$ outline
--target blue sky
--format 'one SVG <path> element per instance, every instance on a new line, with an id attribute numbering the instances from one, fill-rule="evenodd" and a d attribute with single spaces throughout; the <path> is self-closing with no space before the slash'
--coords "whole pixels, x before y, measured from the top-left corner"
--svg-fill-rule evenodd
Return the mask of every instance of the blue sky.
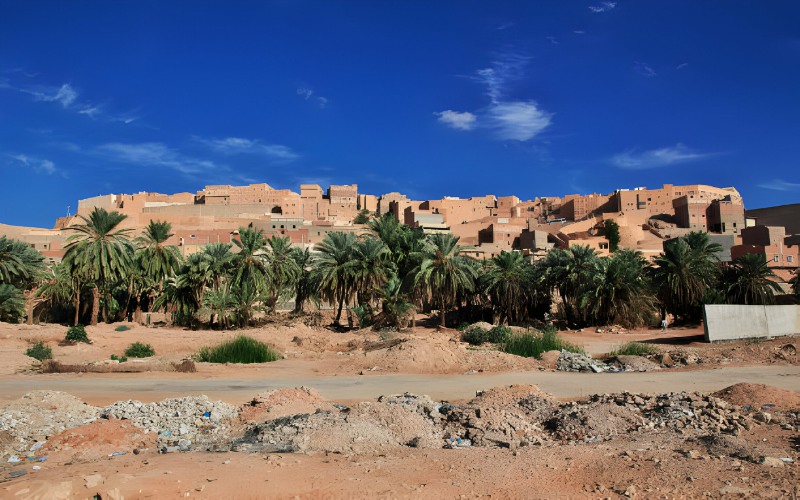
<path id="1" fill-rule="evenodd" d="M 300 183 L 359 184 L 359 191 L 377 195 L 397 190 L 417 199 L 515 194 L 523 199 L 572 193 L 611 192 L 618 188 L 697 183 L 738 187 L 749 209 L 800 201 L 800 2 L 594 1 L 410 1 L 78 2 L 21 1 L 0 1 L 0 223 L 49 226 L 79 199 L 106 193 L 197 191 L 207 184 L 263 183 L 299 191 Z"/>

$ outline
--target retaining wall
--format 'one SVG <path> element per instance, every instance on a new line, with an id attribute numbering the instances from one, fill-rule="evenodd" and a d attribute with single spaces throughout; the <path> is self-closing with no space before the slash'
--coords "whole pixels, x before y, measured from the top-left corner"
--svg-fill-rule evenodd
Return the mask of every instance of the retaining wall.
<path id="1" fill-rule="evenodd" d="M 704 305 L 704 316 L 705 340 L 711 342 L 752 338 L 759 338 L 800 335 L 800 305 L 772 305 L 768 306 L 754 305 Z"/>

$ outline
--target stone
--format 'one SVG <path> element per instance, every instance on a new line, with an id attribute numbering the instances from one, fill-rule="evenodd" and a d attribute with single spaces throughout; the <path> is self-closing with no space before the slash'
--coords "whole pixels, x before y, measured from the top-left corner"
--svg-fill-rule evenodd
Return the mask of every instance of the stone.
<path id="1" fill-rule="evenodd" d="M 770 457 L 764 456 L 766 457 L 761 457 L 760 462 L 762 465 L 775 468 L 784 467 L 784 462 L 779 458 L 774 457 Z"/>
<path id="2" fill-rule="evenodd" d="M 85 487 L 88 489 L 92 489 L 102 484 L 104 480 L 103 476 L 99 474 L 91 474 L 93 475 L 84 476 L 83 478 Z"/>

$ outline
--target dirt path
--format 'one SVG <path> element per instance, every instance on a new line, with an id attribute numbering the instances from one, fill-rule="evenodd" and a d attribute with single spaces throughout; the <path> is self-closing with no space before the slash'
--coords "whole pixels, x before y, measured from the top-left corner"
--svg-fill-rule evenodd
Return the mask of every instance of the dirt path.
<path id="1" fill-rule="evenodd" d="M 739 382 L 765 384 L 792 390 L 800 389 L 800 366 L 775 365 L 771 366 L 737 366 L 698 371 L 671 371 L 640 373 L 594 374 L 555 372 L 516 372 L 488 375 L 410 375 L 316 376 L 305 374 L 294 376 L 288 372 L 242 378 L 200 378 L 196 375 L 151 373 L 144 377 L 139 374 L 58 375 L 8 376 L 0 380 L 0 402 L 16 399 L 31 390 L 44 389 L 68 392 L 91 404 L 104 405 L 122 399 L 137 399 L 147 403 L 170 397 L 205 394 L 213 399 L 239 404 L 261 392 L 281 387 L 307 386 L 317 389 L 323 397 L 338 401 L 372 399 L 381 395 L 411 392 L 428 395 L 434 399 L 455 401 L 472 397 L 476 390 L 512 384 L 535 384 L 544 391 L 561 398 L 577 397 L 594 393 L 630 392 L 715 391 Z"/>

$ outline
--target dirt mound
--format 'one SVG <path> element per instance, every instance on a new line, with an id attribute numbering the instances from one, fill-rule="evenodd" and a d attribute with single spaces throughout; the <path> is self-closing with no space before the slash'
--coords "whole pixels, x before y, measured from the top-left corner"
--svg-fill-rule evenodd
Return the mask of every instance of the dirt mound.
<path id="1" fill-rule="evenodd" d="M 307 413 L 312 413 L 319 409 L 334 410 L 333 404 L 323 399 L 315 389 L 300 387 L 298 388 L 283 388 L 260 394 L 241 407 L 240 416 L 243 421 L 253 423 L 261 423 L 265 421 L 296 414 Z"/>
<path id="2" fill-rule="evenodd" d="M 747 407 L 754 411 L 763 409 L 769 411 L 788 411 L 800 409 L 800 393 L 761 384 L 739 383 L 726 388 L 712 394 L 712 396 L 721 399 L 741 408 Z"/>
<path id="3" fill-rule="evenodd" d="M 12 441 L 0 450 L 2 456 L 29 450 L 31 446 L 65 430 L 92 422 L 99 416 L 100 409 L 86 404 L 81 400 L 71 395 L 56 391 L 34 391 L 26 394 L 20 399 L 10 402 L 0 407 L 0 430 L 8 433 L 4 442 Z"/>
<path id="4" fill-rule="evenodd" d="M 644 419 L 638 413 L 626 406 L 620 406 L 614 403 L 597 401 L 585 404 L 575 402 L 567 403 L 557 410 L 545 423 L 546 428 L 551 432 L 556 439 L 567 441 L 582 441 L 589 442 L 620 434 L 624 434 L 636 429 L 644 423 Z"/>
<path id="5" fill-rule="evenodd" d="M 443 442 L 440 432 L 434 426 L 431 420 L 402 405 L 376 402 L 362 402 L 354 407 L 334 411 L 318 410 L 312 414 L 302 414 L 279 418 L 257 426 L 242 439 L 234 442 L 232 449 L 242 451 L 295 452 L 373 453 L 389 447 L 406 446 L 429 448 L 440 448 Z"/>
<path id="6" fill-rule="evenodd" d="M 459 342 L 448 338 L 417 338 L 411 337 L 386 349 L 373 350 L 351 358 L 357 372 L 387 372 L 452 374 L 456 373 L 521 370 L 531 370 L 538 367 L 536 360 L 511 355 L 490 349 L 469 349 Z M 341 370 L 352 371 L 351 365 L 347 363 L 340 366 Z"/>
<path id="7" fill-rule="evenodd" d="M 452 407 L 448 411 L 445 438 L 467 440 L 475 446 L 494 446 L 515 448 L 535 444 L 541 444 L 548 439 L 540 423 L 555 410 L 557 403 L 533 385 L 514 385 L 491 389 L 482 393 L 466 404 Z"/>
<path id="8" fill-rule="evenodd" d="M 154 433 L 147 433 L 141 428 L 123 420 L 111 419 L 100 419 L 88 424 L 67 430 L 49 439 L 42 448 L 41 453 L 49 456 L 49 459 L 59 462 L 94 461 L 117 452 L 132 453 L 134 449 L 144 450 L 156 447 L 156 437 Z"/>
<path id="9" fill-rule="evenodd" d="M 618 355 L 608 361 L 608 364 L 612 366 L 617 366 L 625 371 L 645 372 L 657 370 L 661 369 L 660 365 L 656 362 L 646 357 L 633 355 Z"/>

